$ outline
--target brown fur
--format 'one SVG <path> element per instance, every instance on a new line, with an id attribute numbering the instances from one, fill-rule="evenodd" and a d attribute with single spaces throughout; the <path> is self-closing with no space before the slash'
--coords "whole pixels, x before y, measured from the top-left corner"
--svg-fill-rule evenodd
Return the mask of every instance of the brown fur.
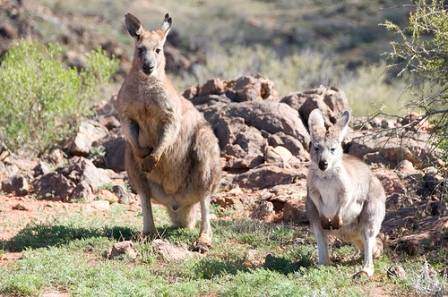
<path id="1" fill-rule="evenodd" d="M 159 29 L 152 31 L 146 31 L 131 18 L 138 30 L 132 67 L 118 94 L 117 107 L 121 117 L 125 137 L 127 141 L 126 154 L 126 168 L 131 183 L 136 189 L 141 198 L 144 217 L 144 234 L 152 234 L 156 233 L 151 210 L 151 198 L 166 206 L 174 224 L 181 227 L 193 228 L 196 222 L 198 203 L 201 207 L 201 233 L 198 243 L 207 245 L 211 244 L 211 229 L 209 221 L 208 198 L 216 189 L 219 183 L 221 171 L 219 146 L 216 137 L 201 113 L 187 100 L 179 95 L 165 74 L 165 59 L 163 53 L 156 55 L 154 71 L 149 75 L 142 70 L 142 59 L 138 52 L 138 47 L 146 46 L 147 52 L 164 45 L 166 31 Z M 130 29 L 131 36 L 137 30 Z"/>

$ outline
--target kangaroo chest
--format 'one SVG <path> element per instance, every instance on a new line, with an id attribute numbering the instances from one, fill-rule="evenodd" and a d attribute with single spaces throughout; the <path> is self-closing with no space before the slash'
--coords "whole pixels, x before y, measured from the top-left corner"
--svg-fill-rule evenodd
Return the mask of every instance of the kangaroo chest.
<path id="1" fill-rule="evenodd" d="M 332 218 L 336 215 L 340 216 L 345 224 L 349 224 L 355 220 L 359 215 L 362 209 L 362 203 L 359 203 L 360 200 L 357 194 L 356 187 L 351 181 L 343 176 L 339 177 L 316 179 L 316 185 L 320 195 L 319 208 L 319 214 L 327 218 Z"/>

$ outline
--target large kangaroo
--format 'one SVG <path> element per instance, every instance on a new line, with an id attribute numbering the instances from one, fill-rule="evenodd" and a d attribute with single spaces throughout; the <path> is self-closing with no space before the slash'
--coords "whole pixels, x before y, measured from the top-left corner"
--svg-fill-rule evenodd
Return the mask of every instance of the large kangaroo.
<path id="1" fill-rule="evenodd" d="M 382 251 L 382 243 L 377 238 L 385 213 L 385 192 L 380 182 L 371 172 L 368 166 L 363 162 L 355 157 L 343 153 L 342 142 L 347 132 L 350 118 L 350 113 L 346 110 L 336 124 L 327 128 L 322 113 L 318 108 L 311 112 L 308 122 L 311 139 L 310 150 L 311 162 L 308 175 L 307 188 L 308 192 L 307 201 L 307 213 L 318 244 L 318 263 L 323 265 L 330 264 L 327 236 L 331 234 L 356 245 L 364 254 L 364 260 L 362 270 L 355 275 L 359 276 L 363 273 L 370 277 L 374 273 L 373 257 L 378 257 Z"/>
<path id="2" fill-rule="evenodd" d="M 160 28 L 152 31 L 145 30 L 137 18 L 129 13 L 125 16 L 126 29 L 135 40 L 134 56 L 131 69 L 118 94 L 117 106 L 122 122 L 122 132 L 127 142 L 125 160 L 130 182 L 135 188 L 141 200 L 143 216 L 143 235 L 153 235 L 157 233 L 154 223 L 151 205 L 151 198 L 167 207 L 170 216 L 175 226 L 193 228 L 196 223 L 199 203 L 201 211 L 201 222 L 200 235 L 195 247 L 200 251 L 205 251 L 211 246 L 212 236 L 209 213 L 209 196 L 217 189 L 220 179 L 221 171 L 219 146 L 216 137 L 204 118 L 189 101 L 178 94 L 165 74 L 165 60 L 163 48 L 168 33 L 172 25 L 172 18 L 167 13 Z"/>

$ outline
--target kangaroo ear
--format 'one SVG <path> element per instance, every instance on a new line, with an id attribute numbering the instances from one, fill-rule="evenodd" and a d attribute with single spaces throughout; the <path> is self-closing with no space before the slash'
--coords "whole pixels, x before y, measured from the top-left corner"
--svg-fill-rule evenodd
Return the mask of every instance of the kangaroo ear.
<path id="1" fill-rule="evenodd" d="M 325 132 L 325 121 L 321 111 L 317 108 L 316 107 L 310 114 L 308 118 L 308 126 L 310 133 L 310 135 L 312 139 L 316 138 L 317 135 L 323 133 L 321 132 Z"/>
<path id="2" fill-rule="evenodd" d="M 341 142 L 346 135 L 348 131 L 348 126 L 351 116 L 350 112 L 346 110 L 346 111 L 343 112 L 341 116 L 337 122 L 337 124 L 341 130 Z"/>
<path id="3" fill-rule="evenodd" d="M 143 31 L 143 27 L 142 27 L 141 23 L 138 18 L 133 15 L 129 13 L 128 12 L 125 16 L 125 21 L 126 27 L 130 35 L 135 38 L 139 38 Z"/>
<path id="4" fill-rule="evenodd" d="M 172 19 L 168 13 L 166 13 L 161 28 L 165 34 L 166 35 L 167 35 L 172 26 Z"/>

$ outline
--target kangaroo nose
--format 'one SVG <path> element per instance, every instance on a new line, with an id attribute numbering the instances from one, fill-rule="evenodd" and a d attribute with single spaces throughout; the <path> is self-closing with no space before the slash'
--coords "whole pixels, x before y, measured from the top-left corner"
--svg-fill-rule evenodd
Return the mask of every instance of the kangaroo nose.
<path id="1" fill-rule="evenodd" d="M 320 168 L 323 172 L 324 171 L 326 170 L 328 166 L 328 162 L 325 160 L 321 160 L 323 161 L 320 161 L 318 165 L 319 165 L 319 170 Z"/>
<path id="2" fill-rule="evenodd" d="M 152 73 L 155 67 L 154 68 L 154 64 L 144 63 L 142 69 L 143 67 L 143 72 L 148 75 Z"/>
<path id="3" fill-rule="evenodd" d="M 179 208 L 179 205 L 175 204 L 173 206 L 172 204 L 172 209 L 175 213 Z"/>

